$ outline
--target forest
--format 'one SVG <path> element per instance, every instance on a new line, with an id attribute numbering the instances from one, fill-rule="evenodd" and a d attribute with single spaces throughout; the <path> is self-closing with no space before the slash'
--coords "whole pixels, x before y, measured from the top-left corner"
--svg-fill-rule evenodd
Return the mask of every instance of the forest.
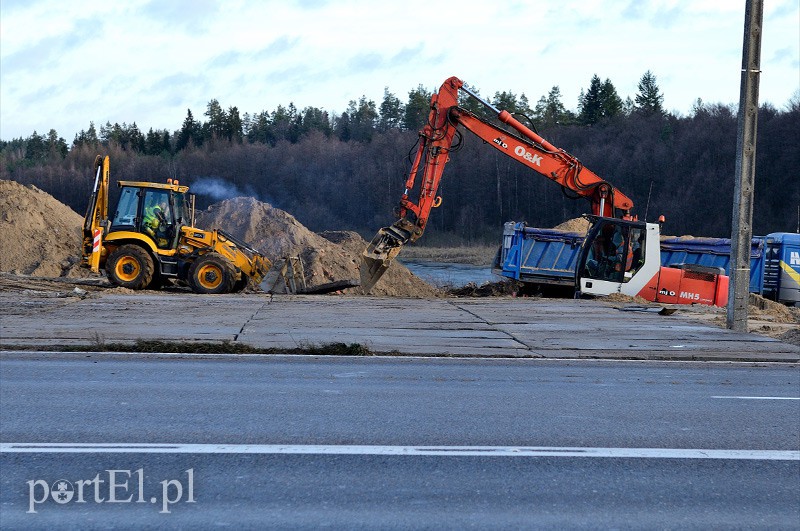
<path id="1" fill-rule="evenodd" d="M 90 125 L 69 143 L 54 130 L 0 142 L 0 178 L 37 186 L 83 215 L 93 182 L 92 165 L 96 154 L 110 155 L 112 179 L 162 181 L 173 177 L 190 186 L 201 208 L 222 199 L 242 195 L 252 196 L 290 213 L 312 230 L 355 230 L 367 238 L 394 220 L 393 211 L 400 198 L 420 129 L 427 119 L 432 91 L 420 85 L 409 92 L 405 102 L 386 89 L 379 104 L 362 96 L 338 116 L 316 107 L 296 108 L 293 104 L 251 114 L 211 99 L 201 118 L 188 109 L 185 120 L 174 131 L 139 128 L 136 123 Z M 501 92 L 486 100 L 531 125 L 548 141 L 564 150 L 633 199 L 638 218 L 652 221 L 665 215 L 664 234 L 730 237 L 737 137 L 737 111 L 735 106 L 705 103 L 698 99 L 686 117 L 665 110 L 655 75 L 648 71 L 641 77 L 635 97 L 621 98 L 611 81 L 595 75 L 581 92 L 576 111 L 565 108 L 558 85 L 532 105 L 524 93 Z M 587 201 L 570 199 L 556 184 L 488 146 L 465 130 L 458 151 L 452 153 L 440 187 L 443 205 L 432 213 L 422 245 L 459 245 L 499 243 L 505 221 L 524 221 L 535 227 L 551 227 L 590 210 Z M 759 110 L 753 233 L 795 232 L 800 220 L 800 92 L 781 109 L 764 103 Z M 489 117 L 483 105 L 467 97 L 459 104 L 471 111 Z"/>

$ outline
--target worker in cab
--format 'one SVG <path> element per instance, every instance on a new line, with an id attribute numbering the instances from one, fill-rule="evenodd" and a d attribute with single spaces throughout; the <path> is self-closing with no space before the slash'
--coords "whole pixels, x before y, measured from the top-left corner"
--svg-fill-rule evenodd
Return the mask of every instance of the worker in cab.
<path id="1" fill-rule="evenodd" d="M 633 263 L 633 249 L 630 242 L 627 237 L 628 229 L 616 225 L 611 241 L 613 252 L 611 260 L 614 265 L 614 272 L 630 271 Z M 625 244 L 627 240 L 628 245 Z"/>
<path id="2" fill-rule="evenodd" d="M 150 207 L 146 208 L 143 221 L 143 231 L 153 239 L 159 247 L 163 247 L 167 245 L 167 241 L 165 237 L 167 228 L 168 212 L 168 206 L 166 198 L 161 198 L 159 202 L 154 202 Z"/>

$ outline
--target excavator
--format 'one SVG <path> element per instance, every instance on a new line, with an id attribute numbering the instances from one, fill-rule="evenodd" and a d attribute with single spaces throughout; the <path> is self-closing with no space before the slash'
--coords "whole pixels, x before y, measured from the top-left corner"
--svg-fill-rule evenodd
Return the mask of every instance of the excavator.
<path id="1" fill-rule="evenodd" d="M 98 273 L 103 267 L 109 280 L 114 285 L 137 290 L 159 288 L 173 280 L 191 287 L 192 291 L 203 294 L 221 294 L 241 291 L 251 282 L 259 285 L 270 268 L 272 263 L 250 246 L 221 230 L 207 231 L 194 227 L 194 197 L 187 194 L 189 188 L 175 180 L 167 179 L 165 183 L 117 181 L 121 189 L 116 208 L 109 219 L 109 186 L 110 166 L 109 157 L 97 156 L 94 165 L 95 181 L 83 224 L 82 266 Z"/>
<path id="2" fill-rule="evenodd" d="M 419 142 L 396 214 L 398 219 L 390 226 L 381 228 L 363 252 L 360 270 L 362 288 L 366 293 L 376 284 L 406 243 L 413 242 L 422 236 L 432 209 L 441 205 L 442 200 L 437 191 L 456 138 L 460 138 L 459 126 L 475 135 L 500 152 L 560 185 L 567 195 L 586 198 L 591 206 L 591 214 L 586 216 L 592 223 L 581 249 L 576 275 L 576 295 L 602 296 L 617 293 L 669 304 L 702 304 L 723 306 L 727 303 L 728 277 L 719 269 L 687 264 L 682 267 L 662 267 L 660 261 L 660 223 L 640 222 L 632 213 L 633 201 L 610 183 L 582 165 L 576 157 L 553 145 L 506 110 L 501 110 L 483 99 L 456 77 L 449 77 L 432 96 L 428 121 L 419 132 Z M 459 105 L 459 97 L 462 93 L 483 105 L 501 125 L 497 125 Z"/>

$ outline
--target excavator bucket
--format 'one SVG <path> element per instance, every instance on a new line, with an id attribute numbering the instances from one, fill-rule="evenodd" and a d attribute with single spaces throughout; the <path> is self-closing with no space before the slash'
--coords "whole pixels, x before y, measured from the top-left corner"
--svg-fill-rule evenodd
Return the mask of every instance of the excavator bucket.
<path id="1" fill-rule="evenodd" d="M 367 294 L 383 275 L 409 238 L 408 232 L 395 225 L 380 229 L 362 254 L 362 260 L 360 271 L 361 288 Z"/>

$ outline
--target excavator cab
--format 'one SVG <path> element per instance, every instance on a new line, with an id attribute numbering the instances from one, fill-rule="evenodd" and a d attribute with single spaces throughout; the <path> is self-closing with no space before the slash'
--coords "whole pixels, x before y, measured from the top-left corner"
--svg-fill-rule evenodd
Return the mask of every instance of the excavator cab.
<path id="1" fill-rule="evenodd" d="M 633 296 L 638 294 L 647 282 L 657 273 L 660 266 L 659 229 L 657 225 L 648 223 L 595 216 L 587 216 L 592 224 L 583 243 L 579 259 L 576 279 L 578 292 L 587 294 L 606 295 L 613 293 L 621 293 Z"/>
<path id="2" fill-rule="evenodd" d="M 578 261 L 576 280 L 577 295 L 610 295 L 616 293 L 631 296 L 638 296 L 649 301 L 671 304 L 704 304 L 722 306 L 726 305 L 729 280 L 723 270 L 695 264 L 682 264 L 670 267 L 661 266 L 660 247 L 660 224 L 591 216 L 587 216 L 593 223 L 582 246 Z"/>

